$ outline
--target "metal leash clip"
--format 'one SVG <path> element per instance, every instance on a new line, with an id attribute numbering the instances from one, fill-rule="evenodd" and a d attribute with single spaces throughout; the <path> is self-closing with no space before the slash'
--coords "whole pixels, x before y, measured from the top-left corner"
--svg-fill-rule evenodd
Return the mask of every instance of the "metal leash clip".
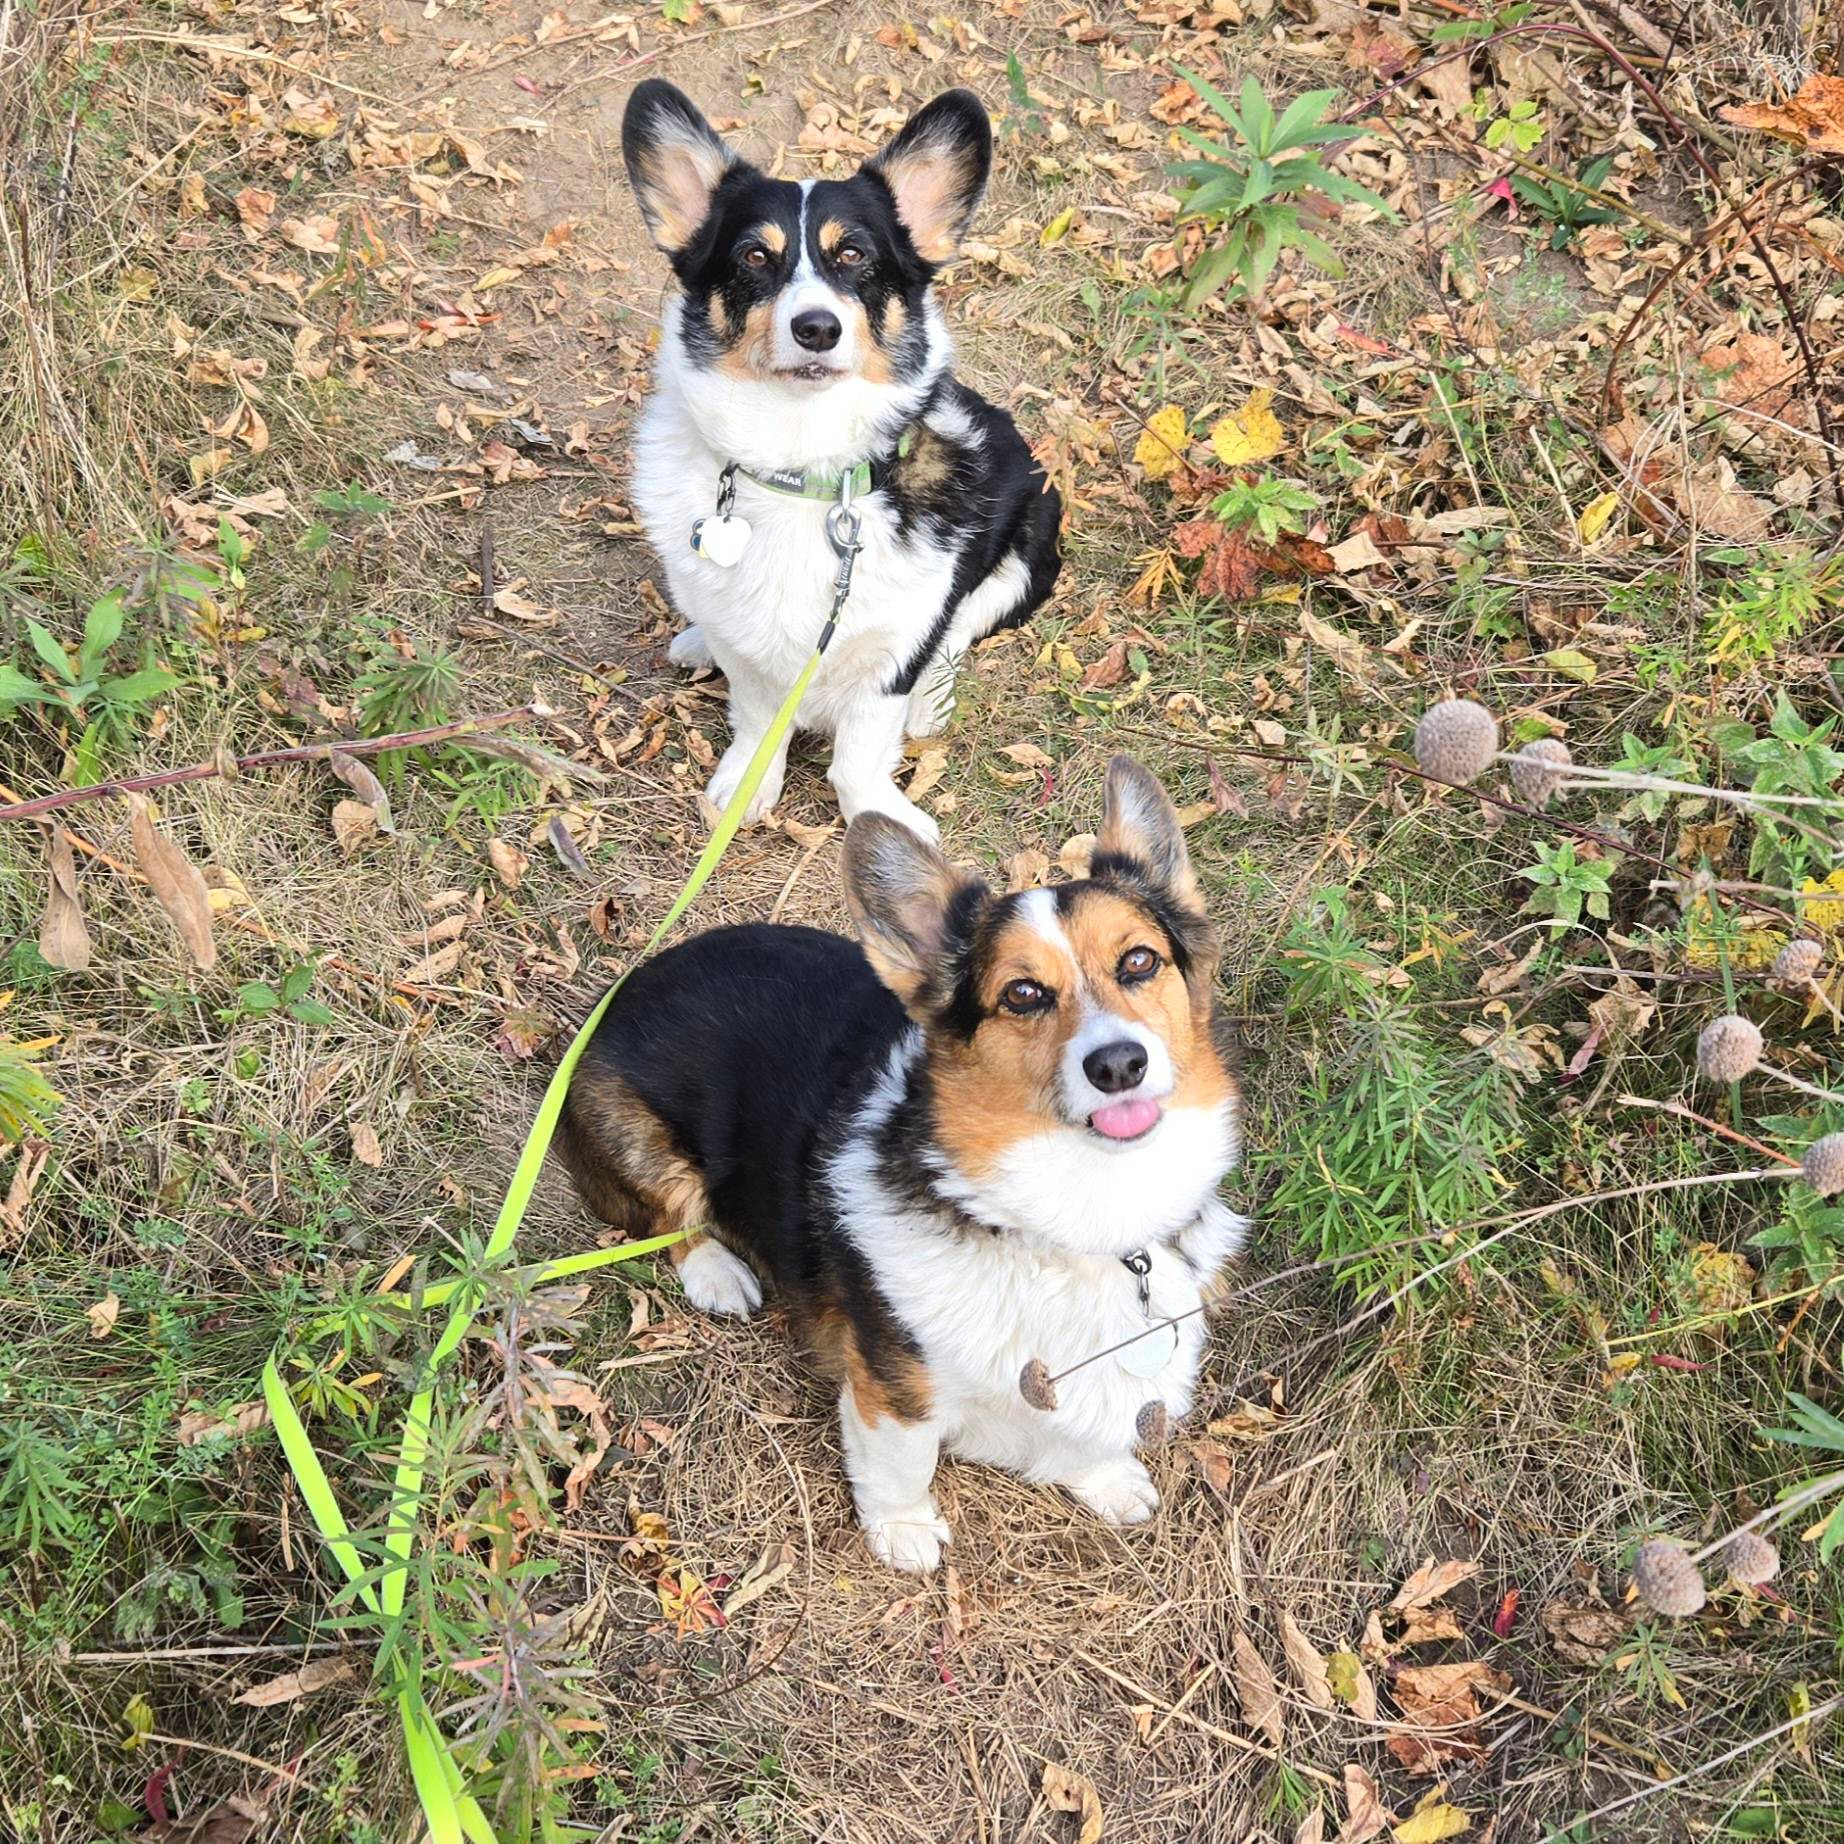
<path id="1" fill-rule="evenodd" d="M 825 523 L 826 534 L 839 560 L 834 578 L 832 605 L 818 643 L 820 651 L 830 643 L 850 590 L 856 557 L 861 547 L 862 516 L 853 503 L 853 470 L 847 470 L 840 478 L 838 500 L 827 511 Z"/>

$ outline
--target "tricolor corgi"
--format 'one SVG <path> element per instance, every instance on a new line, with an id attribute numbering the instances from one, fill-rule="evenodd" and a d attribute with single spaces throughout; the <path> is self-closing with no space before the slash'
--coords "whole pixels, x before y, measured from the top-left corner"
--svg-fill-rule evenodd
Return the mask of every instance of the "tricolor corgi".
<path id="1" fill-rule="evenodd" d="M 904 737 L 940 730 L 952 709 L 955 663 L 979 639 L 1026 620 L 1051 591 L 1058 573 L 1060 503 L 1009 416 L 954 379 L 951 343 L 931 287 L 938 268 L 951 259 L 986 186 L 992 159 L 990 122 L 977 98 L 963 89 L 940 95 L 850 179 L 776 181 L 736 155 L 676 87 L 651 79 L 635 89 L 623 117 L 623 155 L 645 222 L 680 284 L 664 313 L 655 386 L 637 432 L 632 497 L 687 627 L 670 647 L 677 664 L 720 667 L 728 682 L 732 738 L 707 791 L 723 807 L 814 647 L 829 612 L 838 559 L 827 521 L 842 498 L 855 503 L 861 546 L 838 634 L 805 698 L 799 723 L 832 739 L 830 777 L 845 817 L 882 811 L 934 841 L 938 827 L 895 787 Z M 745 816 L 756 821 L 779 800 L 786 767 L 781 749 Z"/>
<path id="2" fill-rule="evenodd" d="M 1217 1035 L 1213 996 L 1217 952 L 1175 810 L 1158 782 L 1134 761 L 1114 760 L 1091 872 L 1081 881 L 1000 896 L 887 815 L 861 814 L 844 838 L 844 886 L 863 943 L 801 926 L 742 926 L 709 931 L 637 968 L 588 1045 L 567 1100 L 559 1145 L 588 1206 L 628 1235 L 696 1228 L 673 1252 L 688 1299 L 707 1312 L 746 1315 L 771 1291 L 838 1385 L 843 1452 L 859 1518 L 875 1555 L 902 1570 L 932 1571 L 949 1536 L 930 1489 L 942 1451 L 1062 1486 L 1106 1521 L 1130 1525 L 1153 1515 L 1158 1494 L 1135 1448 L 1152 1404 L 1174 1419 L 1188 1411 L 1206 1335 L 1199 1308 L 1242 1241 L 1245 1225 L 1216 1195 L 1238 1152 L 1239 1092 Z M 1023 1399 L 1019 1378 L 1034 1358 L 1056 1373 L 1131 1338 L 1136 1341 L 1063 1379 L 1051 1411 Z"/>

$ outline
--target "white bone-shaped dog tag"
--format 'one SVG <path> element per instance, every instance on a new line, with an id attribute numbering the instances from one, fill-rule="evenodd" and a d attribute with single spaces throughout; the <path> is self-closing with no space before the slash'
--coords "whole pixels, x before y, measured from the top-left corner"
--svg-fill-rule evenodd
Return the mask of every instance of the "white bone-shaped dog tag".
<path id="1" fill-rule="evenodd" d="M 1176 1326 L 1166 1325 L 1150 1332 L 1118 1352 L 1117 1361 L 1129 1375 L 1143 1379 L 1151 1378 L 1164 1369 L 1176 1353 L 1178 1345 L 1178 1335 Z"/>
<path id="2" fill-rule="evenodd" d="M 737 516 L 715 515 L 697 520 L 692 529 L 691 544 L 694 551 L 719 567 L 726 568 L 734 566 L 744 553 L 752 535 L 752 528 L 746 520 Z"/>

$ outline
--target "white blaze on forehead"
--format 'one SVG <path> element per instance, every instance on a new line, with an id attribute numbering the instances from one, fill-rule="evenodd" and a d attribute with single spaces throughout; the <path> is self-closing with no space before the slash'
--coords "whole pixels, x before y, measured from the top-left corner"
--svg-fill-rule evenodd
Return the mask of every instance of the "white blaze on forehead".
<path id="1" fill-rule="evenodd" d="M 795 267 L 776 301 L 775 321 L 774 362 L 778 368 L 796 368 L 817 363 L 842 371 L 849 369 L 855 358 L 853 318 L 849 303 L 820 277 L 811 258 L 807 233 L 811 192 L 816 181 L 809 179 L 800 182 L 801 199 L 798 219 Z M 840 321 L 841 335 L 837 345 L 827 352 L 813 353 L 799 346 L 792 333 L 792 322 L 798 315 L 815 308 L 831 311 Z"/>
<path id="2" fill-rule="evenodd" d="M 1080 972 L 1073 944 L 1062 924 L 1055 892 L 1049 888 L 1037 888 L 1021 893 L 1015 912 L 1034 932 L 1059 949 Z"/>

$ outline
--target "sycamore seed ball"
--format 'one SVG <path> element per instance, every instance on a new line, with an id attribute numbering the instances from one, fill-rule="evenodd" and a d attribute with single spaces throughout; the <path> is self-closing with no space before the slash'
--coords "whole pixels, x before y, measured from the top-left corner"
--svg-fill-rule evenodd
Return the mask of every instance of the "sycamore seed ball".
<path id="1" fill-rule="evenodd" d="M 1470 784 L 1488 771 L 1499 752 L 1499 728 L 1489 709 L 1470 699 L 1451 699 L 1430 707 L 1419 720 L 1414 737 L 1414 752 L 1417 764 L 1427 774 L 1458 785 Z"/>
<path id="2" fill-rule="evenodd" d="M 1772 977 L 1776 982 L 1802 986 L 1816 976 L 1823 962 L 1823 948 L 1821 942 L 1808 938 L 1799 938 L 1787 942 L 1778 953 L 1772 967 Z"/>
<path id="3" fill-rule="evenodd" d="M 1834 1133 L 1820 1138 L 1808 1146 L 1802 1160 L 1802 1171 L 1806 1180 L 1820 1196 L 1829 1198 L 1844 1190 L 1844 1133 Z"/>
<path id="4" fill-rule="evenodd" d="M 1543 738 L 1530 743 L 1513 756 L 1509 768 L 1512 787 L 1519 800 L 1538 809 L 1545 808 L 1563 783 L 1566 771 L 1572 764 L 1572 756 L 1566 744 L 1555 738 Z"/>
<path id="5" fill-rule="evenodd" d="M 1762 1034 L 1753 1022 L 1741 1015 L 1729 1014 L 1717 1018 L 1704 1028 L 1698 1040 L 1697 1061 L 1700 1073 L 1711 1082 L 1726 1083 L 1738 1081 L 1750 1074 L 1760 1062 L 1764 1046 Z"/>
<path id="6" fill-rule="evenodd" d="M 1707 1594 L 1705 1583 L 1688 1551 L 1680 1544 L 1669 1539 L 1655 1538 L 1641 1544 L 1633 1565 L 1633 1582 L 1640 1598 L 1657 1613 L 1680 1619 L 1695 1614 L 1705 1605 Z"/>
<path id="7" fill-rule="evenodd" d="M 1021 1394 L 1025 1401 L 1033 1407 L 1045 1411 L 1055 1410 L 1059 1402 L 1045 1362 L 1038 1358 L 1032 1358 L 1021 1372 L 1019 1384 Z"/>
<path id="8" fill-rule="evenodd" d="M 1759 1532 L 1750 1530 L 1738 1533 L 1728 1544 L 1724 1553 L 1724 1560 L 1730 1576 L 1737 1583 L 1749 1586 L 1759 1586 L 1773 1579 L 1779 1570 L 1780 1558 L 1777 1546 Z"/>
<path id="9" fill-rule="evenodd" d="M 1144 1404 L 1136 1416 L 1136 1437 L 1139 1445 L 1149 1448 L 1160 1446 L 1165 1442 L 1169 1428 L 1169 1420 L 1165 1403 L 1155 1399 Z"/>

